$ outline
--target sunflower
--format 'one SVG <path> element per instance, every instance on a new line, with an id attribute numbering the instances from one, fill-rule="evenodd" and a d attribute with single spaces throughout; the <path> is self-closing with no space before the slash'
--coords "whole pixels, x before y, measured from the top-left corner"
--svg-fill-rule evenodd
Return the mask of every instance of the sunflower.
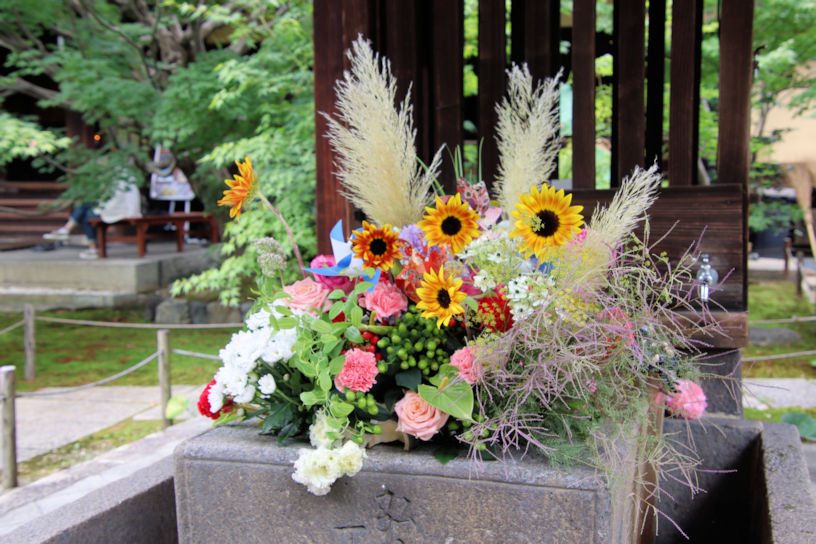
<path id="1" fill-rule="evenodd" d="M 462 202 L 458 192 L 445 203 L 437 196 L 435 209 L 425 207 L 428 214 L 416 224 L 422 229 L 429 244 L 450 245 L 454 254 L 461 252 L 471 241 L 479 236 L 480 232 L 478 224 L 479 216 L 475 211 L 471 210 L 468 204 Z"/>
<path id="2" fill-rule="evenodd" d="M 247 155 L 243 163 L 236 161 L 239 170 L 239 174 L 235 174 L 233 180 L 223 180 L 230 188 L 223 192 L 224 198 L 218 201 L 216 205 L 223 205 L 232 206 L 229 213 L 230 218 L 235 217 L 238 221 L 241 215 L 242 207 L 246 207 L 253 199 L 256 195 L 256 182 L 251 161 Z"/>
<path id="3" fill-rule="evenodd" d="M 530 189 L 530 193 L 519 195 L 520 200 L 516 205 L 516 210 L 510 214 L 518 220 L 514 223 L 515 228 L 509 235 L 522 237 L 521 250 L 528 257 L 534 254 L 537 258 L 545 255 L 550 248 L 561 246 L 573 238 L 583 224 L 583 216 L 579 213 L 583 210 L 583 206 L 571 206 L 571 194 L 565 195 L 564 190 L 556 190 L 552 187 L 544 185 L 539 193 L 535 186 Z"/>
<path id="4" fill-rule="evenodd" d="M 437 327 L 441 328 L 441 324 L 448 325 L 453 315 L 466 312 L 460 304 L 466 297 L 465 293 L 458 290 L 464 282 L 460 279 L 445 278 L 443 265 L 436 274 L 432 269 L 425 274 L 421 287 L 416 290 L 420 300 L 416 307 L 425 311 L 420 317 L 427 318 L 438 317 Z"/>
<path id="5" fill-rule="evenodd" d="M 363 221 L 363 232 L 355 231 L 353 239 L 353 249 L 355 257 L 363 259 L 366 268 L 377 268 L 383 271 L 387 271 L 392 267 L 394 259 L 398 256 L 402 241 L 398 239 L 398 233 L 389 225 L 378 227 Z"/>

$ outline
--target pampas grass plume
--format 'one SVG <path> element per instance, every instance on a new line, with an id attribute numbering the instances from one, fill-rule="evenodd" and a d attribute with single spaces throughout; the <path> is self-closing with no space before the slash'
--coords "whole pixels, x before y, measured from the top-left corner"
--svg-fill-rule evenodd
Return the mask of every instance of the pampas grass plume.
<path id="1" fill-rule="evenodd" d="M 390 224 L 399 227 L 414 223 L 422 218 L 426 204 L 430 202 L 430 188 L 441 164 L 441 149 L 437 152 L 426 171 L 421 168 L 417 159 L 414 141 L 416 132 L 413 127 L 410 89 L 396 110 L 396 79 L 392 76 L 389 61 L 374 53 L 369 42 L 359 36 L 348 53 L 352 68 L 336 83 L 337 107 L 338 115 L 336 119 L 324 114 L 328 121 L 328 137 L 337 154 L 338 175 L 346 190 L 344 195 L 378 225 Z"/>
<path id="2" fill-rule="evenodd" d="M 509 215 L 522 193 L 526 193 L 534 186 L 539 187 L 546 183 L 557 164 L 560 143 L 558 138 L 560 128 L 558 103 L 560 74 L 534 86 L 532 77 L 526 64 L 520 67 L 515 65 L 507 72 L 508 78 L 507 95 L 497 107 L 497 139 L 500 162 L 496 182 L 496 195 L 504 211 Z"/>

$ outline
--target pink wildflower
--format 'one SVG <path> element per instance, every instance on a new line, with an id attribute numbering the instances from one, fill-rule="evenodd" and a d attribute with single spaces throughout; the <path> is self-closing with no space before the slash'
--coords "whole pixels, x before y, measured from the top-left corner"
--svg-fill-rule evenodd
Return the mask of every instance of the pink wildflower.
<path id="1" fill-rule="evenodd" d="M 356 392 L 368 392 L 376 382 L 376 377 L 378 373 L 375 355 L 359 348 L 355 348 L 346 352 L 344 366 L 340 373 L 335 377 L 334 383 L 336 388 L 342 392 L 346 388 Z"/>
<path id="2" fill-rule="evenodd" d="M 703 389 L 697 384 L 690 380 L 679 380 L 676 385 L 678 392 L 667 394 L 659 394 L 657 398 L 658 402 L 664 401 L 670 413 L 675 416 L 687 419 L 696 419 L 702 416 L 707 406 L 707 400 Z"/>
<path id="3" fill-rule="evenodd" d="M 465 346 L 452 354 L 450 358 L 450 364 L 459 370 L 459 376 L 469 384 L 475 383 L 482 375 L 482 368 L 480 363 L 475 360 L 474 353 L 474 348 L 471 346 Z"/>

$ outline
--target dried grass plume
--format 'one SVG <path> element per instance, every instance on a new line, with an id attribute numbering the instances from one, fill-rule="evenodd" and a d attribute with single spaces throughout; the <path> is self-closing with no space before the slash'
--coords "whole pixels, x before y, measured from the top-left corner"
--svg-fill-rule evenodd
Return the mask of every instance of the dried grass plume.
<path id="1" fill-rule="evenodd" d="M 328 137 L 337 154 L 338 175 L 346 190 L 344 195 L 378 225 L 390 224 L 399 227 L 414 223 L 422 218 L 425 206 L 430 200 L 430 187 L 437 174 L 441 161 L 441 148 L 425 171 L 418 162 L 414 143 L 416 132 L 413 127 L 410 91 L 396 109 L 396 81 L 391 72 L 389 61 L 374 53 L 369 42 L 360 36 L 347 54 L 351 62 L 351 68 L 335 85 L 338 115 L 336 119 L 324 114 L 328 121 Z"/>
<path id="2" fill-rule="evenodd" d="M 554 78 L 550 78 L 534 87 L 532 77 L 526 64 L 520 66 L 514 65 L 508 72 L 508 84 L 507 95 L 497 107 L 497 134 L 499 157 L 499 167 L 496 182 L 496 196 L 507 215 L 513 210 L 520 194 L 528 192 L 532 186 L 540 187 L 548 180 L 558 161 L 560 123 L 558 104 L 560 74 Z"/>

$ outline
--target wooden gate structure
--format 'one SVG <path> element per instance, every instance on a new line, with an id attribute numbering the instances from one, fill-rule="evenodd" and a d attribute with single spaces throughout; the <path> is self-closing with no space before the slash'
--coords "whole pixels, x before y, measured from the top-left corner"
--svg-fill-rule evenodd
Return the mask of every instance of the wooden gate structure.
<path id="1" fill-rule="evenodd" d="M 741 347 L 746 340 L 747 268 L 747 205 L 753 5 L 752 0 L 721 0 L 719 7 L 720 56 L 718 149 L 716 183 L 706 186 L 698 184 L 698 126 L 703 0 L 688 0 L 672 2 L 670 50 L 666 52 L 666 0 L 635 0 L 613 0 L 613 35 L 596 31 L 596 0 L 574 0 L 571 18 L 561 16 L 559 0 L 513 0 L 507 9 L 505 0 L 478 0 L 478 57 L 474 70 L 478 77 L 478 96 L 475 103 L 478 137 L 484 139 L 483 176 L 489 186 L 496 172 L 497 154 L 493 132 L 496 104 L 504 94 L 508 39 L 511 62 L 527 62 L 535 80 L 555 75 L 563 65 L 573 80 L 573 199 L 589 210 L 611 197 L 612 190 L 595 190 L 595 123 L 596 57 L 607 52 L 613 54 L 613 96 L 611 182 L 613 188 L 636 166 L 662 162 L 666 58 L 670 59 L 668 159 L 661 167 L 669 182 L 650 211 L 652 239 L 673 228 L 659 248 L 677 257 L 704 234 L 700 249 L 711 256 L 712 264 L 726 280 L 712 298 L 723 308 L 721 319 L 729 321 L 728 337 L 709 339 L 715 348 Z M 334 112 L 334 83 L 348 66 L 344 53 L 359 33 L 371 40 L 375 49 L 389 58 L 401 93 L 412 86 L 418 155 L 425 162 L 443 142 L 452 148 L 463 143 L 463 118 L 468 104 L 463 95 L 463 0 L 314 0 L 315 111 Z M 316 113 L 318 248 L 329 253 L 328 230 L 341 217 L 347 226 L 355 223 L 353 210 L 339 193 L 341 186 L 333 171 L 333 154 L 326 137 L 326 119 Z M 451 192 L 455 186 L 450 166 L 442 172 L 443 185 Z M 739 376 L 738 357 L 718 372 Z M 561 41 L 570 42 L 569 53 L 561 54 Z M 742 411 L 735 403 L 728 411 Z"/>

